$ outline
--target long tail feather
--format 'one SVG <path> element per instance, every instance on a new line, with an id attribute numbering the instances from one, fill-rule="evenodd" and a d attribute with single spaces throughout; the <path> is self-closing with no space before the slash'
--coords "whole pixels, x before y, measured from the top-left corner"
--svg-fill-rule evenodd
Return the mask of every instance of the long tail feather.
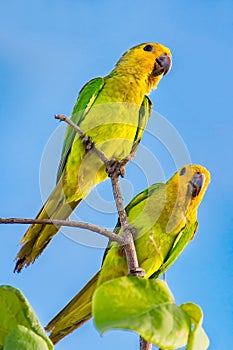
<path id="1" fill-rule="evenodd" d="M 84 287 L 51 321 L 50 321 L 46 327 L 45 326 L 46 331 L 51 331 L 50 338 L 55 345 L 58 342 L 64 337 L 73 331 L 91 318 L 92 306 L 92 298 L 98 282 L 99 272 L 84 286 Z"/>
<path id="2" fill-rule="evenodd" d="M 21 241 L 22 246 L 16 257 L 16 264 L 14 272 L 20 272 L 24 266 L 27 266 L 34 262 L 38 256 L 42 253 L 50 241 L 59 230 L 60 226 L 41 224 L 34 224 L 29 227 Z M 73 202 L 67 203 L 62 189 L 61 183 L 58 183 L 56 187 L 44 205 L 39 213 L 36 218 L 41 219 L 57 219 L 66 220 L 71 214 L 76 207 L 82 199 Z"/>

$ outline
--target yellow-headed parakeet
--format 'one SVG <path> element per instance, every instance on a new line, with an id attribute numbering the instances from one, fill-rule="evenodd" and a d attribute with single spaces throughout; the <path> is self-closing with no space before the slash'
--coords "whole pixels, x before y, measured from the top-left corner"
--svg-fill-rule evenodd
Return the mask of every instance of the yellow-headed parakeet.
<path id="1" fill-rule="evenodd" d="M 127 206 L 126 210 L 129 222 L 135 229 L 135 246 L 140 267 L 144 269 L 146 274 L 146 278 L 157 278 L 170 267 L 193 237 L 197 229 L 197 210 L 210 181 L 210 174 L 205 168 L 199 165 L 186 165 L 179 170 L 165 183 L 158 183 L 151 186 L 136 196 Z M 111 242 L 105 253 L 103 264 L 101 269 L 53 320 L 50 321 L 46 329 L 51 332 L 50 337 L 54 344 L 92 317 L 92 298 L 95 290 L 98 286 L 106 281 L 129 274 L 124 249 L 115 242 Z M 122 231 L 118 221 L 114 231 L 122 236 Z"/>
<path id="2" fill-rule="evenodd" d="M 162 45 L 154 43 L 144 43 L 130 49 L 123 55 L 109 75 L 91 80 L 82 88 L 72 113 L 71 118 L 94 143 L 97 148 L 103 151 L 109 160 L 114 159 L 119 161 L 135 151 L 140 141 L 149 117 L 152 103 L 147 96 L 152 89 L 156 88 L 160 80 L 171 68 L 171 55 L 170 50 Z M 107 178 L 105 167 L 102 162 L 94 152 L 87 152 L 83 143 L 72 127 L 68 126 L 65 137 L 57 178 L 57 185 L 40 211 L 36 218 L 43 219 L 67 219 L 83 198 L 87 196 L 93 186 Z M 16 257 L 15 271 L 19 272 L 24 267 L 34 262 L 60 228 L 54 225 L 36 224 L 30 226 L 21 241 L 22 246 Z"/>

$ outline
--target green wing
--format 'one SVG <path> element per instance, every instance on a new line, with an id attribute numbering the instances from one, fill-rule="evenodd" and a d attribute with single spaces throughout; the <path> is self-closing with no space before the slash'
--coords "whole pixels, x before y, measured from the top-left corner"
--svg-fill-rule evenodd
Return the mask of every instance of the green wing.
<path id="1" fill-rule="evenodd" d="M 104 85 L 104 78 L 99 77 L 94 79 L 90 81 L 84 86 L 80 92 L 77 100 L 72 112 L 71 119 L 76 125 L 80 125 L 80 123 L 83 119 L 93 104 L 99 93 L 102 89 Z M 70 126 L 67 126 L 62 152 L 61 158 L 58 170 L 57 179 L 57 183 L 61 176 L 63 171 L 75 137 L 76 133 L 74 129 Z"/>
<path id="2" fill-rule="evenodd" d="M 143 203 L 143 201 L 148 199 L 155 191 L 157 191 L 165 185 L 164 183 L 157 183 L 150 186 L 150 187 L 144 190 L 134 197 L 130 202 L 125 208 L 127 216 L 129 219 L 130 221 L 130 211 L 138 205 Z M 118 219 L 117 223 L 113 231 L 114 233 L 118 234 L 120 230 L 121 226 L 119 219 Z M 102 263 L 102 265 L 110 248 L 109 247 L 111 243 L 111 239 L 104 253 Z"/>
<path id="3" fill-rule="evenodd" d="M 163 184 L 165 183 L 157 183 L 152 185 L 135 196 L 125 208 L 126 213 L 128 218 L 130 219 L 130 211 L 134 208 L 139 204 L 142 204 L 144 200 L 148 199 L 154 192 L 158 190 L 165 185 Z M 118 220 L 118 221 L 113 231 L 115 232 L 113 233 L 118 233 L 121 227 L 119 219 Z"/>
<path id="4" fill-rule="evenodd" d="M 134 197 L 126 207 L 127 208 L 125 208 L 128 219 L 130 216 L 130 211 L 134 208 L 139 204 L 141 204 L 144 200 L 149 199 L 150 196 L 156 191 L 157 191 L 164 186 L 164 183 L 157 183 L 155 184 L 154 184 L 142 191 Z"/>
<path id="5" fill-rule="evenodd" d="M 182 252 L 190 241 L 192 240 L 193 236 L 194 236 L 198 226 L 198 222 L 196 222 L 187 227 L 186 225 L 184 228 L 179 234 L 176 239 L 163 264 L 158 271 L 157 271 L 149 278 L 157 278 L 167 270 L 174 262 Z"/>
<path id="6" fill-rule="evenodd" d="M 152 108 L 152 103 L 148 96 L 145 96 L 143 100 L 142 104 L 139 111 L 139 115 L 138 126 L 135 136 L 133 144 L 131 151 L 131 154 L 135 152 L 141 140 L 142 136 L 147 124 L 149 118 L 151 114 Z"/>

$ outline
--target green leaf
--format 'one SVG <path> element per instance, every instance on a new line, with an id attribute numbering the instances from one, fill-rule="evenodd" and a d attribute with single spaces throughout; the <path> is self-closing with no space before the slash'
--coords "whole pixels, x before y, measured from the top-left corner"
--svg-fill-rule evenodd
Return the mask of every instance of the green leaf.
<path id="1" fill-rule="evenodd" d="M 209 344 L 209 340 L 203 328 L 202 329 L 203 314 L 201 309 L 198 305 L 189 302 L 189 303 L 182 304 L 181 307 L 189 316 L 193 327 L 190 333 L 189 339 L 188 340 L 188 344 L 186 348 L 186 350 L 204 350 L 208 348 Z"/>
<path id="2" fill-rule="evenodd" d="M 159 347 L 172 349 L 186 345 L 188 340 L 191 324 L 188 315 L 179 307 L 174 303 L 174 299 L 167 285 L 164 281 L 156 280 L 151 280 L 134 277 L 122 277 L 107 282 L 100 286 L 95 292 L 93 298 L 93 307 L 92 311 L 97 329 L 102 333 L 110 329 L 117 328 L 132 330 L 138 333 L 147 341 L 153 343 Z"/>
<path id="3" fill-rule="evenodd" d="M 29 329 L 21 325 L 19 325 L 10 332 L 6 338 L 4 345 L 3 350 L 39 350 L 48 350 L 48 348 L 47 344 L 42 337 L 41 337 Z"/>
<path id="4" fill-rule="evenodd" d="M 12 343 L 14 334 L 18 336 L 19 332 L 23 332 L 26 337 L 26 332 L 17 326 L 21 325 L 30 330 L 29 335 L 30 337 L 33 332 L 36 339 L 36 335 L 43 339 L 40 339 L 48 345 L 46 349 L 53 350 L 53 345 L 50 340 L 47 336 L 44 330 L 34 312 L 26 299 L 20 291 L 14 287 L 8 286 L 0 286 L 0 348 L 1 350 L 9 334 L 8 342 Z M 15 331 L 10 335 L 10 334 L 13 330 Z M 8 349 L 10 349 L 8 344 Z"/>

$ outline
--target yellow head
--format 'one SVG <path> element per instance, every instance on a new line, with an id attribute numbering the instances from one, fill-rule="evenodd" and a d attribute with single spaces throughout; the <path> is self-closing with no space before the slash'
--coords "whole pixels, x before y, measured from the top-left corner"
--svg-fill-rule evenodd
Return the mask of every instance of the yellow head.
<path id="1" fill-rule="evenodd" d="M 182 224 L 180 220 L 182 215 L 185 222 L 186 221 L 195 222 L 196 220 L 198 207 L 202 199 L 210 181 L 210 174 L 207 169 L 200 165 L 186 165 L 179 169 L 166 184 L 166 206 L 168 206 L 171 211 L 170 214 L 170 223 L 174 228 L 174 223 L 178 224 L 178 223 Z"/>
<path id="2" fill-rule="evenodd" d="M 133 75 L 140 80 L 143 80 L 147 82 L 149 90 L 148 92 L 153 88 L 155 88 L 162 77 L 164 75 L 170 70 L 172 63 L 172 56 L 170 50 L 166 47 L 160 44 L 154 43 L 143 43 L 132 48 L 127 51 L 121 58 L 116 65 L 116 67 L 111 74 L 117 73 L 118 74 L 129 74 Z"/>

